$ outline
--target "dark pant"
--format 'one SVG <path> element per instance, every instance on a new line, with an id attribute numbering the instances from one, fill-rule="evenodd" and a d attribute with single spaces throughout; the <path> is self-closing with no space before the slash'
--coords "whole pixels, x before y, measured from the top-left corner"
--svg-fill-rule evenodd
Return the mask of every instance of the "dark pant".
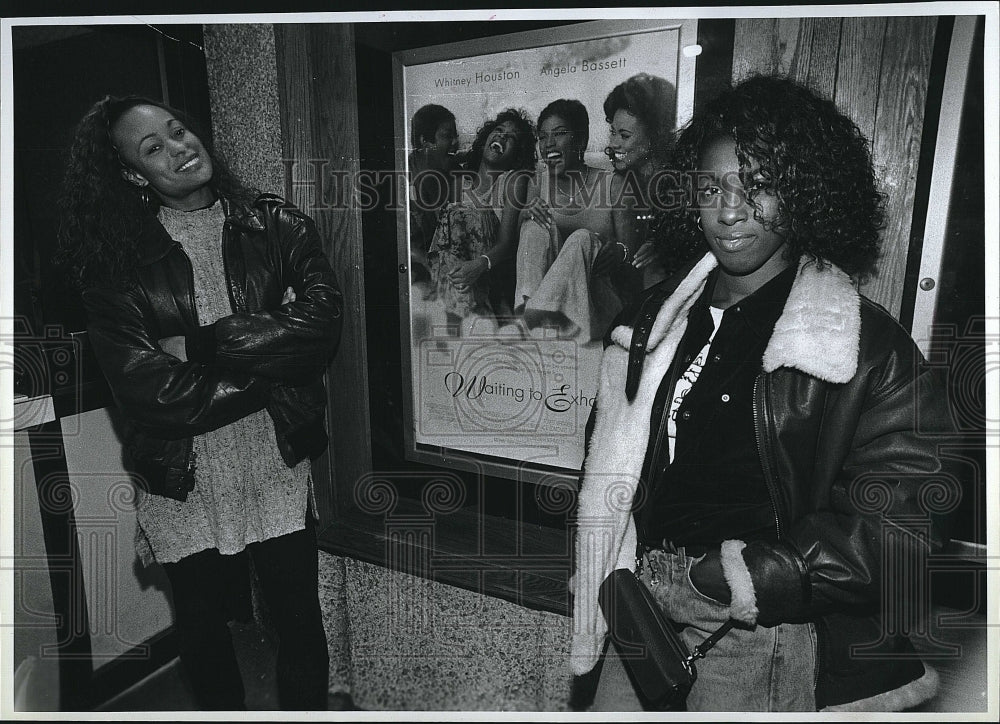
<path id="1" fill-rule="evenodd" d="M 280 707 L 286 710 L 325 710 L 327 705 L 329 657 L 318 598 L 317 549 L 314 529 L 310 519 L 304 530 L 249 545 L 245 552 L 252 558 L 262 595 L 278 638 L 277 679 Z M 229 585 L 246 575 L 247 558 L 245 554 L 222 555 L 214 548 L 188 556 L 179 562 L 163 565 L 173 590 L 180 658 L 188 673 L 202 708 L 208 710 L 237 710 L 245 708 L 244 689 L 228 626 L 231 614 Z"/>

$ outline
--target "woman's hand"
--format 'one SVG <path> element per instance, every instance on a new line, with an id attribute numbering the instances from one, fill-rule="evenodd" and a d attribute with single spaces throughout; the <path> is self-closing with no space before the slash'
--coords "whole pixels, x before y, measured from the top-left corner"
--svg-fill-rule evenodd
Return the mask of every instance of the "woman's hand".
<path id="1" fill-rule="evenodd" d="M 699 561 L 692 566 L 690 570 L 691 583 L 698 592 L 723 604 L 729 605 L 731 601 L 731 592 L 724 574 L 719 550 L 714 550 L 709 552 Z"/>
<path id="2" fill-rule="evenodd" d="M 175 357 L 184 363 L 188 360 L 186 352 L 186 338 L 182 335 L 174 335 L 176 336 L 165 337 L 158 340 L 158 344 L 163 351 Z M 283 305 L 296 301 L 296 294 L 290 285 L 284 292 L 281 303 Z"/>
<path id="3" fill-rule="evenodd" d="M 478 279 L 488 268 L 488 264 L 485 258 L 481 256 L 476 259 L 460 263 L 454 267 L 449 272 L 449 276 L 453 284 L 459 291 L 463 291 L 475 283 Z"/>
<path id="4" fill-rule="evenodd" d="M 657 260 L 657 252 L 653 242 L 646 242 L 640 246 L 632 260 L 632 265 L 638 269 L 642 269 Z"/>
<path id="5" fill-rule="evenodd" d="M 525 207 L 523 213 L 527 214 L 528 218 L 549 231 L 554 223 L 552 211 L 548 204 L 539 197 L 537 197 Z"/>
<path id="6" fill-rule="evenodd" d="M 175 357 L 183 362 L 187 362 L 186 347 L 186 341 L 184 335 L 177 335 L 158 339 L 158 344 L 163 351 Z"/>
<path id="7" fill-rule="evenodd" d="M 622 264 L 629 260 L 629 255 L 627 246 L 622 242 L 609 242 L 602 239 L 602 245 L 595 257 L 592 269 L 594 275 L 605 275 L 609 274 Z"/>

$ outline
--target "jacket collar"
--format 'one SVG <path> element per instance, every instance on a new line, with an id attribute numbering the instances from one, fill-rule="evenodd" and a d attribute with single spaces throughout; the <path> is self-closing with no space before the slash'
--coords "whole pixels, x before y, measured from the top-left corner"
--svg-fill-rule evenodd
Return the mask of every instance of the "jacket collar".
<path id="1" fill-rule="evenodd" d="M 177 242 L 171 238 L 155 215 L 149 214 L 143 220 L 137 243 L 138 258 L 137 265 L 141 267 L 151 264 L 163 258 L 175 246 Z M 220 196 L 220 203 L 224 212 L 227 226 L 232 224 L 251 231 L 264 231 L 265 227 L 258 211 L 253 207 L 228 198 Z"/>
<path id="2" fill-rule="evenodd" d="M 860 333 L 860 295 L 847 274 L 827 261 L 821 269 L 817 261 L 803 257 L 799 263 L 795 279 L 762 359 L 764 372 L 772 372 L 782 367 L 792 368 L 830 383 L 847 383 L 854 375 L 857 368 Z M 681 296 L 680 305 L 663 301 L 644 341 L 631 327 L 622 325 L 613 330 L 610 336 L 613 343 L 630 351 L 629 378 L 626 385 L 627 392 L 637 386 L 643 357 L 658 346 L 677 321 L 677 310 L 689 307 L 705 290 L 707 279 L 717 263 L 712 255 L 707 253 L 680 283 L 671 297 Z"/>
<path id="3" fill-rule="evenodd" d="M 763 356 L 762 365 L 765 372 L 772 372 L 781 367 L 793 368 L 826 382 L 843 384 L 850 381 L 857 371 L 860 340 L 860 295 L 849 276 L 836 266 L 826 263 L 822 269 L 815 260 L 803 258 L 781 315 L 775 325 L 774 332 Z"/>
<path id="4" fill-rule="evenodd" d="M 226 217 L 227 222 L 231 222 L 252 231 L 264 231 L 265 227 L 259 211 L 254 206 L 250 206 L 225 197 L 219 197 Z"/>

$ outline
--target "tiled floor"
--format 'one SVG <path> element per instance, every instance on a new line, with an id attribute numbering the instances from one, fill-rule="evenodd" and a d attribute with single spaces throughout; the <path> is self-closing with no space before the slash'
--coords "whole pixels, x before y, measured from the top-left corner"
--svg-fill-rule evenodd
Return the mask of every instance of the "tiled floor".
<path id="1" fill-rule="evenodd" d="M 247 709 L 251 711 L 275 711 L 279 709 L 275 677 L 273 644 L 262 627 L 255 623 L 230 623 L 234 646 L 245 684 Z M 145 679 L 96 709 L 105 712 L 144 711 L 198 711 L 194 695 L 178 660 L 174 660 Z M 349 696 L 342 694 L 331 694 L 328 703 L 328 710 L 355 710 Z"/>
<path id="2" fill-rule="evenodd" d="M 231 623 L 230 627 L 246 690 L 246 705 L 249 710 L 277 710 L 278 706 L 274 672 L 274 657 L 273 646 L 262 628 L 254 623 Z M 198 711 L 192 690 L 180 666 L 179 660 L 175 659 L 139 683 L 98 708 L 97 711 Z"/>

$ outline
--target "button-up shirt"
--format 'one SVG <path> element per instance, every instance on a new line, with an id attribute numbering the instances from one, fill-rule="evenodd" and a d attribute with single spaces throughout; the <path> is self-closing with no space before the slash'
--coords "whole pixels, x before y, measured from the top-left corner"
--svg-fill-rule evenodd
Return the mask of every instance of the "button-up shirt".
<path id="1" fill-rule="evenodd" d="M 639 541 L 647 545 L 658 545 L 666 539 L 677 545 L 714 545 L 728 538 L 773 540 L 776 535 L 773 508 L 758 454 L 753 413 L 753 391 L 765 349 L 788 296 L 796 271 L 792 265 L 752 294 L 725 310 L 701 373 L 678 407 L 676 417 L 677 434 L 673 461 L 669 453 L 666 435 L 666 418 L 676 382 L 708 340 L 714 326 L 708 307 L 717 272 L 710 277 L 703 294 L 689 312 L 688 326 L 672 364 L 659 386 L 652 410 L 651 435 L 643 470 L 642 495 L 636 508 Z"/>

